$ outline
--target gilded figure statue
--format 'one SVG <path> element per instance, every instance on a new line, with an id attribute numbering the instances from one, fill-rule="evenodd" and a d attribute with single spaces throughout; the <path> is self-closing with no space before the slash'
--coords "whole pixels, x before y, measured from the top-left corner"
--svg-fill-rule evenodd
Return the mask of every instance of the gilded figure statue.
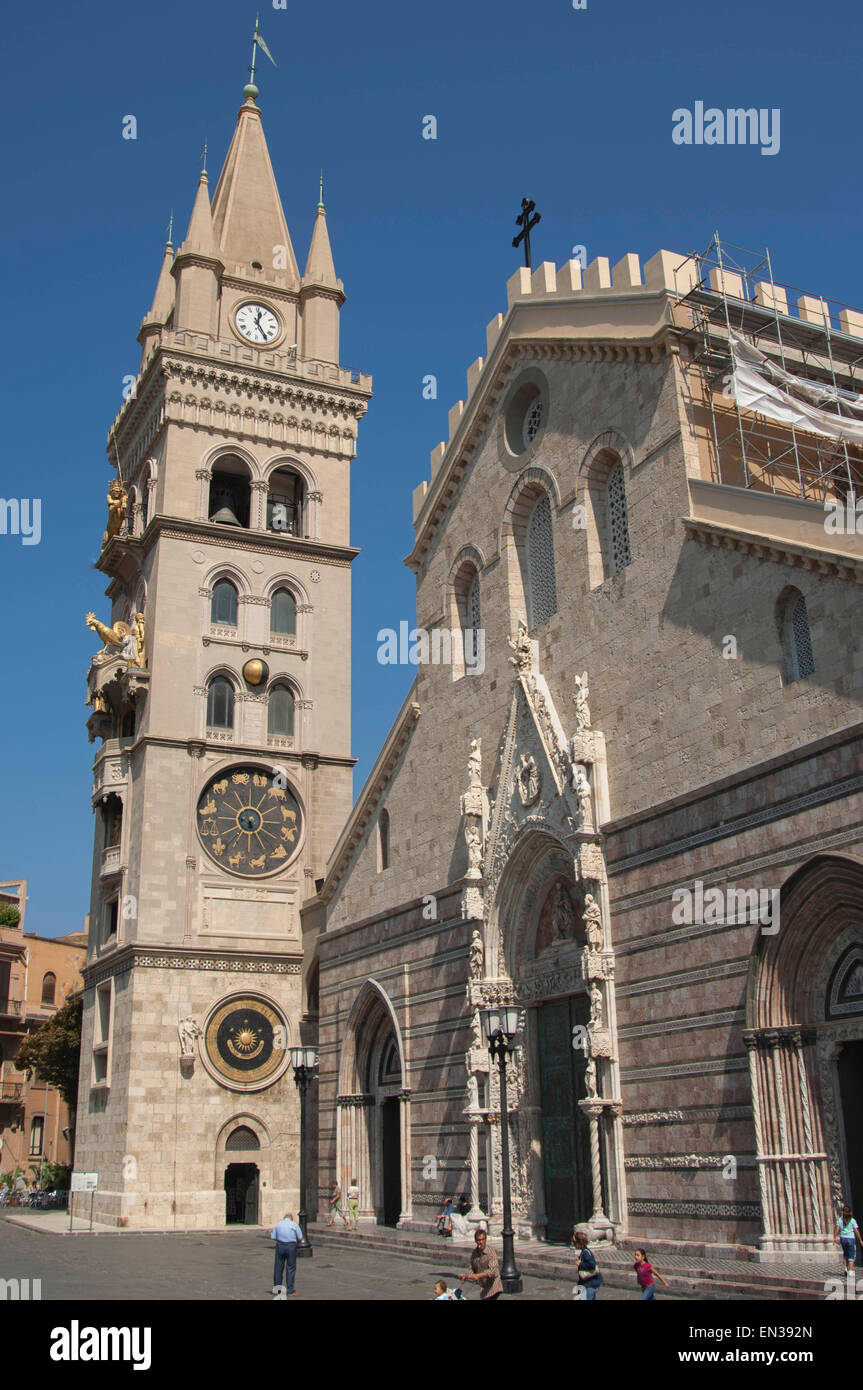
<path id="1" fill-rule="evenodd" d="M 123 522 L 126 510 L 128 497 L 127 491 L 123 483 L 118 479 L 113 479 L 109 485 L 107 496 L 108 512 L 107 528 L 103 534 L 102 545 L 102 550 L 113 537 L 119 533 Z"/>

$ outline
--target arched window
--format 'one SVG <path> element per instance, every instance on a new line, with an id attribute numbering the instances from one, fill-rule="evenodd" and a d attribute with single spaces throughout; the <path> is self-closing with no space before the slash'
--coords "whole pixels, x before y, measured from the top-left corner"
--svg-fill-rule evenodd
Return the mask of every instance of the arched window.
<path id="1" fill-rule="evenodd" d="M 625 487 L 622 461 L 618 459 L 609 472 L 606 484 L 606 513 L 608 521 L 608 537 L 610 574 L 615 574 L 631 562 L 631 555 Z"/>
<path id="2" fill-rule="evenodd" d="M 279 468 L 269 477 L 266 511 L 266 521 L 267 529 L 300 537 L 305 536 L 304 497 L 303 479 L 291 469 Z"/>
<path id="3" fill-rule="evenodd" d="M 245 528 L 249 527 L 251 491 L 248 468 L 239 458 L 228 456 L 219 458 L 212 472 L 209 493 L 208 520 L 217 524 Z"/>
<path id="4" fill-rule="evenodd" d="M 528 603 L 530 627 L 536 628 L 557 612 L 556 586 L 550 499 L 544 492 L 535 503 L 528 522 L 525 543 L 525 554 L 528 583 Z"/>
<path id="5" fill-rule="evenodd" d="M 222 676 L 217 676 L 209 683 L 207 698 L 207 725 L 214 728 L 233 729 L 234 721 L 234 691 L 231 682 Z"/>
<path id="6" fill-rule="evenodd" d="M 142 501 L 141 505 L 142 525 L 142 532 L 146 530 L 150 517 L 150 513 L 151 489 L 149 483 L 149 478 L 144 478 L 141 491 Z"/>
<path id="7" fill-rule="evenodd" d="M 55 1002 L 56 978 L 55 974 L 49 971 L 43 977 L 42 984 L 41 1003 L 44 1005 L 53 1005 Z"/>
<path id="8" fill-rule="evenodd" d="M 239 1126 L 228 1136 L 225 1146 L 226 1151 L 256 1151 L 260 1149 L 260 1143 L 256 1134 L 247 1126 Z"/>
<path id="9" fill-rule="evenodd" d="M 210 619 L 213 624 L 232 626 L 237 626 L 238 602 L 238 594 L 237 589 L 233 582 L 226 578 L 220 578 L 213 587 L 212 594 Z"/>
<path id="10" fill-rule="evenodd" d="M 473 577 L 468 590 L 466 604 L 466 615 L 465 630 L 471 630 L 478 631 L 481 627 L 480 580 L 478 571 Z"/>
<path id="11" fill-rule="evenodd" d="M 275 635 L 296 635 L 296 601 L 294 595 L 287 589 L 283 587 L 276 590 L 272 596 L 270 610 L 270 632 Z"/>
<path id="12" fill-rule="evenodd" d="M 782 604 L 780 623 L 781 628 L 786 684 L 806 678 L 814 672 L 815 667 L 806 602 L 802 593 L 795 588 L 789 591 Z"/>
<path id="13" fill-rule="evenodd" d="M 388 811 L 384 808 L 380 813 L 378 820 L 378 849 L 379 871 L 388 869 L 390 861 L 390 827 Z"/>
<path id="14" fill-rule="evenodd" d="M 278 736 L 293 736 L 294 732 L 295 712 L 295 699 L 292 691 L 287 685 L 277 684 L 271 689 L 268 700 L 268 734 Z"/>

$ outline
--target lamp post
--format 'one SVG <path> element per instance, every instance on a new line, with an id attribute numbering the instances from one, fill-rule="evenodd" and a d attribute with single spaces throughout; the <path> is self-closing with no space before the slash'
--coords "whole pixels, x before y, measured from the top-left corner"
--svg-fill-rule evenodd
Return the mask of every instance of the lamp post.
<path id="1" fill-rule="evenodd" d="M 522 1291 L 522 1279 L 515 1262 L 514 1249 L 514 1232 L 512 1228 L 506 1074 L 507 1057 L 513 1050 L 513 1040 L 518 1031 L 519 1009 L 508 1006 L 496 1008 L 488 1008 L 481 1011 L 491 1059 L 498 1061 L 500 1078 L 500 1108 L 501 1162 L 503 1186 L 503 1227 L 502 1231 L 503 1257 L 500 1275 L 503 1288 L 506 1293 L 517 1293 Z"/>
<path id="2" fill-rule="evenodd" d="M 298 1222 L 303 1236 L 297 1246 L 297 1257 L 312 1257 L 313 1251 L 307 1233 L 307 1221 L 305 1208 L 306 1198 L 306 1092 L 314 1079 L 318 1062 L 317 1054 L 313 1048 L 299 1046 L 290 1048 L 295 1083 L 299 1091 L 300 1099 L 300 1203 L 298 1214 Z"/>

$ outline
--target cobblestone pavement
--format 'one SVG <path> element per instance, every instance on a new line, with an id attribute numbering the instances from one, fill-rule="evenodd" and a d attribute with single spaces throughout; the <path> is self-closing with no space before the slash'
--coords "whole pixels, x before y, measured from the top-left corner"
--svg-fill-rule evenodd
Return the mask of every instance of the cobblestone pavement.
<path id="1" fill-rule="evenodd" d="M 124 1233 L 116 1237 L 54 1234 L 21 1226 L 0 1217 L 0 1278 L 41 1279 L 41 1299 L 83 1301 L 164 1300 L 262 1300 L 272 1302 L 272 1244 L 262 1231 L 238 1229 L 220 1234 Z M 302 1298 L 310 1301 L 431 1300 L 435 1280 L 441 1276 L 454 1288 L 458 1274 L 468 1268 L 469 1251 L 446 1248 L 439 1256 L 416 1260 L 371 1250 L 340 1249 L 332 1245 L 297 1263 L 297 1289 Z M 513 1296 L 525 1301 L 573 1301 L 573 1281 L 527 1277 L 522 1295 Z M 599 1296 L 602 1301 L 640 1301 L 633 1279 L 633 1291 L 603 1287 Z M 659 1289 L 657 1300 L 683 1301 Z M 468 1284 L 467 1299 L 478 1300 L 478 1293 Z"/>

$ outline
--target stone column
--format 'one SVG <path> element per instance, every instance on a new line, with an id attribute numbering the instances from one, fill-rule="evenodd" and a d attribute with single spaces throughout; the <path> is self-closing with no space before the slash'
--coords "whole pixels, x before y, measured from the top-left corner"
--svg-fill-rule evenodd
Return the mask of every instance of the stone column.
<path id="1" fill-rule="evenodd" d="M 250 506 L 249 529 L 260 530 L 266 529 L 266 500 L 268 492 L 268 483 L 263 480 L 253 480 L 250 484 Z"/>
<path id="2" fill-rule="evenodd" d="M 602 1100 L 598 1098 L 579 1101 L 579 1106 L 589 1119 L 590 1131 L 591 1165 L 593 1196 L 593 1213 L 589 1222 L 589 1231 L 591 1239 L 611 1238 L 613 1227 L 605 1212 L 603 1203 L 599 1124 L 604 1109 Z"/>
<path id="3" fill-rule="evenodd" d="M 762 1214 L 763 1237 L 771 1236 L 771 1217 L 766 1168 L 766 1157 L 763 1137 L 760 1088 L 758 1069 L 758 1038 L 754 1032 L 744 1032 L 744 1040 L 748 1055 L 750 1088 L 752 1104 L 757 1166 Z"/>
<path id="4" fill-rule="evenodd" d="M 401 1210 L 397 1226 L 412 1220 L 411 1144 L 410 1091 L 405 1089 L 399 1092 L 400 1114 L 400 1155 L 401 1177 Z"/>

